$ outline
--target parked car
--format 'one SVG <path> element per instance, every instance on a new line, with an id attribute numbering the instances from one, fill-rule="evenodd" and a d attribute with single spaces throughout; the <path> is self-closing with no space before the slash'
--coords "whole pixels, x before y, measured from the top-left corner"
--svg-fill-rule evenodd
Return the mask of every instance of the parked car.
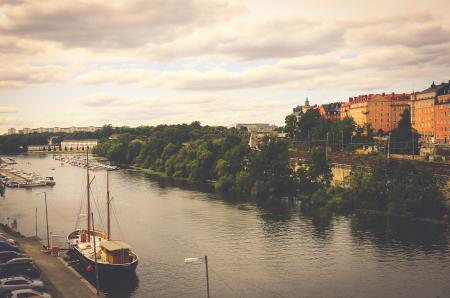
<path id="1" fill-rule="evenodd" d="M 13 251 L 20 252 L 20 249 L 16 246 L 9 243 L 5 241 L 0 241 L 0 251 Z"/>
<path id="2" fill-rule="evenodd" d="M 31 289 L 25 289 L 21 290 L 17 290 L 13 291 L 8 295 L 5 297 L 10 298 L 23 298 L 27 297 L 32 298 L 50 298 L 52 297 L 49 293 L 36 291 Z"/>
<path id="3" fill-rule="evenodd" d="M 19 261 L 15 261 L 10 263 L 0 264 L 0 278 L 3 278 L 15 276 L 25 276 L 31 278 L 39 278 L 40 276 L 40 272 L 38 268 L 32 263 L 30 262 L 28 258 L 20 258 L 23 260 Z"/>
<path id="4" fill-rule="evenodd" d="M 32 263 L 32 261 L 33 261 L 31 257 L 19 257 L 17 258 L 13 258 L 4 263 L 0 264 L 1 265 L 5 264 L 6 265 L 16 264 L 27 263 Z"/>
<path id="5" fill-rule="evenodd" d="M 21 276 L 12 277 L 0 279 L 0 297 L 6 296 L 13 291 L 17 290 L 26 289 L 32 289 L 39 292 L 43 292 L 46 290 L 44 283 L 40 280 L 35 280 L 31 279 Z"/>
<path id="6" fill-rule="evenodd" d="M 0 235 L 0 241 L 3 241 L 8 243 L 12 245 L 16 245 L 17 244 L 15 240 L 10 238 L 8 238 L 4 237 L 6 236 Z"/>
<path id="7" fill-rule="evenodd" d="M 24 254 L 19 252 L 13 251 L 0 251 L 0 264 L 4 263 L 12 259 L 17 258 L 27 257 L 28 256 Z"/>

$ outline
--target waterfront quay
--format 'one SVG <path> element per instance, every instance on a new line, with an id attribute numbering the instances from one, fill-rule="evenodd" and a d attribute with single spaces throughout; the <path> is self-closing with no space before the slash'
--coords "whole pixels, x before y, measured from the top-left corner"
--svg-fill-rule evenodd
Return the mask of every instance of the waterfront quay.
<path id="1" fill-rule="evenodd" d="M 9 187 L 22 187 L 26 188 L 48 186 L 53 186 L 56 184 L 53 177 L 48 177 L 44 178 L 34 173 L 28 173 L 21 170 L 12 168 L 8 166 L 4 166 L 3 163 L 0 167 L 0 182 Z"/>
<path id="2" fill-rule="evenodd" d="M 6 177 L 19 183 L 20 184 L 25 184 L 27 182 L 26 179 L 9 171 L 5 169 L 0 169 L 0 174 Z"/>
<path id="3" fill-rule="evenodd" d="M 43 246 L 37 237 L 26 237 L 14 236 L 8 233 L 4 228 L 0 226 L 0 231 L 9 237 L 16 240 L 16 241 L 25 254 L 29 255 L 33 260 L 34 264 L 41 270 L 41 278 L 50 294 L 51 294 L 53 298 L 63 298 L 97 297 L 95 288 L 77 272 L 61 257 L 56 257 L 49 254 L 43 250 Z"/>

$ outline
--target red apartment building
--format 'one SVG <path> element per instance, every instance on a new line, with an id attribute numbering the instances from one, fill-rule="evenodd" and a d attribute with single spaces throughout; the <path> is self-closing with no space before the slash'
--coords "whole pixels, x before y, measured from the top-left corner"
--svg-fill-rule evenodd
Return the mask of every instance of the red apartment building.
<path id="1" fill-rule="evenodd" d="M 411 98 L 410 94 L 394 94 L 396 93 L 384 94 L 374 94 L 362 95 L 355 97 L 350 97 L 347 103 L 342 104 L 340 111 L 341 118 L 348 116 L 352 117 L 357 125 L 363 126 L 369 123 L 375 132 L 381 130 L 385 132 L 388 132 L 398 127 L 398 123 L 401 118 L 401 115 L 405 110 L 410 108 L 411 102 Z"/>

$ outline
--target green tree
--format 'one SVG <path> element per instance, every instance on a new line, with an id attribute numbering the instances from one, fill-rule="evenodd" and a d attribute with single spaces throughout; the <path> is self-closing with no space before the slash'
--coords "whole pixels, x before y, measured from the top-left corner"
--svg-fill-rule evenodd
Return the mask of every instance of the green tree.
<path id="1" fill-rule="evenodd" d="M 312 134 L 312 130 L 316 127 L 318 122 L 321 117 L 320 113 L 317 109 L 311 108 L 301 117 L 298 124 L 299 128 L 299 136 L 301 140 L 306 140 L 311 132 Z"/>
<path id="2" fill-rule="evenodd" d="M 292 139 L 296 139 L 299 130 L 298 125 L 298 123 L 296 115 L 293 114 L 289 114 L 285 119 L 285 126 L 284 131 L 289 134 L 290 138 Z"/>
<path id="3" fill-rule="evenodd" d="M 329 187 L 332 179 L 332 175 L 331 168 L 329 164 L 326 159 L 325 149 L 321 147 L 318 147 L 313 149 L 310 155 L 298 169 L 295 174 L 296 182 L 296 186 L 299 194 L 310 195 L 312 194 L 321 188 Z"/>
<path id="4" fill-rule="evenodd" d="M 131 164 L 134 163 L 134 162 L 136 158 L 139 154 L 141 152 L 142 148 L 145 144 L 141 139 L 133 139 L 132 141 L 128 143 L 127 153 L 126 158 L 127 163 Z"/>
<path id="5" fill-rule="evenodd" d="M 250 155 L 248 168 L 251 176 L 255 179 L 255 183 L 264 183 L 265 187 L 270 194 L 289 195 L 293 195 L 294 191 L 294 186 L 292 176 L 292 169 L 288 152 L 288 145 L 286 142 L 274 140 L 268 138 L 260 145 L 260 151 L 255 151 Z M 260 189 L 260 186 L 255 186 L 259 189 Z"/>
<path id="6" fill-rule="evenodd" d="M 398 123 L 398 127 L 393 130 L 392 131 L 390 136 L 391 140 L 391 151 L 395 153 L 410 154 L 413 152 L 417 153 L 419 152 L 418 143 L 419 135 L 416 130 L 413 129 L 411 123 L 411 115 L 409 109 L 405 109 Z"/>
<path id="7" fill-rule="evenodd" d="M 402 161 L 388 160 L 382 157 L 378 157 L 372 161 L 369 167 L 354 167 L 350 175 L 347 180 L 348 184 L 348 188 L 342 192 L 342 197 L 346 206 L 350 209 L 356 208 L 378 210 L 384 211 L 391 214 L 396 214 L 417 216 L 424 217 L 440 217 L 447 212 L 444 195 L 441 190 L 442 185 L 436 179 L 433 175 L 425 171 L 419 171 L 409 162 Z"/>

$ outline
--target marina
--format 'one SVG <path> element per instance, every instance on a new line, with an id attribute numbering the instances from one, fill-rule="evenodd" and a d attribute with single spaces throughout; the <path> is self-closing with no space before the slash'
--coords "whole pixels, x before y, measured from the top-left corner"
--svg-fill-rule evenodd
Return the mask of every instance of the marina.
<path id="1" fill-rule="evenodd" d="M 87 160 L 86 155 L 80 154 L 64 154 L 59 155 L 54 155 L 53 158 L 61 162 L 61 164 L 66 164 L 79 167 L 84 168 L 88 167 L 91 170 L 117 170 L 120 168 L 104 163 L 107 162 L 103 159 L 96 158 L 96 159 L 89 161 L 89 165 Z"/>
<path id="2" fill-rule="evenodd" d="M 18 163 L 13 159 L 8 157 L 1 157 L 0 160 L 2 163 L 9 164 L 14 164 Z"/>
<path id="3" fill-rule="evenodd" d="M 2 164 L 0 166 L 0 182 L 6 186 L 12 188 L 30 188 L 37 187 L 54 186 L 56 183 L 52 176 L 43 177 L 33 172 L 30 173 L 20 169 L 16 169 L 11 167 L 11 163 L 7 164 L 8 165 Z"/>

